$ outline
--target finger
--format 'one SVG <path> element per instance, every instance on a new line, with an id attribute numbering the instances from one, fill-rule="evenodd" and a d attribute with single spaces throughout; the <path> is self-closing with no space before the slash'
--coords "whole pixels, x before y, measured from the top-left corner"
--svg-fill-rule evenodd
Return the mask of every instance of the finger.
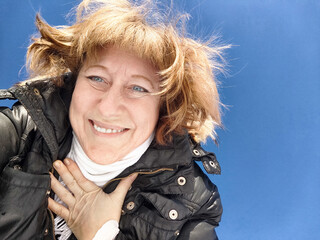
<path id="1" fill-rule="evenodd" d="M 66 158 L 64 161 L 65 164 L 70 172 L 71 173 L 78 184 L 85 192 L 90 192 L 95 190 L 99 187 L 98 186 L 84 177 L 81 171 L 78 166 L 73 160 Z"/>
<path id="2" fill-rule="evenodd" d="M 75 200 L 74 196 L 70 193 L 71 192 L 64 187 L 53 175 L 53 174 L 50 173 L 51 183 L 51 188 L 55 193 L 63 202 L 67 204 L 68 207 L 72 206 L 75 204 Z"/>
<path id="3" fill-rule="evenodd" d="M 61 217 L 66 220 L 67 219 L 68 219 L 69 214 L 69 210 L 67 208 L 60 204 L 54 201 L 52 198 L 48 198 L 48 208 L 56 214 L 60 216 Z"/>
<path id="4" fill-rule="evenodd" d="M 116 197 L 119 202 L 123 203 L 124 200 L 127 193 L 131 186 L 133 182 L 136 178 L 139 175 L 135 173 L 135 174 L 130 175 L 127 177 L 121 180 L 119 184 L 115 190 L 109 195 L 112 197 Z"/>
<path id="5" fill-rule="evenodd" d="M 68 169 L 63 163 L 62 161 L 58 160 L 56 160 L 53 164 L 53 165 L 59 174 L 63 181 L 70 190 L 74 195 L 76 197 L 82 196 L 83 192 L 83 189 L 80 187 L 75 179 Z"/>

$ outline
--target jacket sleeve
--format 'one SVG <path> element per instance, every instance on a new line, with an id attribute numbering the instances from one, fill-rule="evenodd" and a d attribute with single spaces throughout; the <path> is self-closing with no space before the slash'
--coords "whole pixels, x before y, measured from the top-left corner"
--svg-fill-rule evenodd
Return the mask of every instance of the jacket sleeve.
<path id="1" fill-rule="evenodd" d="M 192 240 L 197 240 L 201 239 L 212 240 L 217 240 L 218 238 L 215 231 L 215 226 L 205 221 L 199 220 L 195 221 L 191 221 L 185 224 L 185 225 L 181 231 L 178 238 L 180 240 L 187 240 L 185 239 Z"/>
<path id="2" fill-rule="evenodd" d="M 27 137 L 27 132 L 29 132 L 30 128 L 34 128 L 33 122 L 27 113 L 24 107 L 19 104 L 15 104 L 11 109 L 7 107 L 0 107 L 0 137 L 1 135 L 0 142 L 0 173 L 11 158 L 19 153 L 24 146 L 25 141 Z"/>
<path id="3" fill-rule="evenodd" d="M 184 239 L 193 240 L 203 239 L 210 240 L 214 240 L 218 239 L 216 234 L 215 229 L 219 224 L 223 210 L 221 202 L 220 195 L 217 188 L 210 180 L 207 176 L 201 174 L 199 175 L 203 177 L 197 177 L 195 181 L 195 188 L 202 193 L 201 197 L 207 196 L 207 201 L 203 205 L 194 215 L 191 219 L 185 223 L 180 232 L 178 239 L 181 240 L 186 240 Z"/>
<path id="4" fill-rule="evenodd" d="M 186 240 L 184 239 L 193 240 L 203 239 L 210 240 L 217 240 L 218 238 L 216 234 L 215 229 L 219 224 L 222 212 L 222 207 L 220 202 L 220 198 L 219 198 L 212 202 L 211 201 L 212 206 L 211 204 L 212 209 L 208 208 L 207 211 L 207 216 L 208 212 L 212 212 L 212 216 L 210 217 L 200 217 L 200 219 L 192 219 L 185 224 L 181 230 L 178 239 L 181 240 Z M 211 210 L 216 209 L 213 211 Z"/>

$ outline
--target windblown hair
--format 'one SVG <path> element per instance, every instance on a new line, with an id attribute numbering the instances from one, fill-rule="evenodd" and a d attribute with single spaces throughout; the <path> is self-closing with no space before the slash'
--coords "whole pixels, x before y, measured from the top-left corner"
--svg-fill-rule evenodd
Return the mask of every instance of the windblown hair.
<path id="1" fill-rule="evenodd" d="M 146 0 L 139 4 L 124 0 L 83 0 L 76 9 L 76 19 L 74 25 L 53 27 L 45 23 L 37 14 L 36 23 L 41 36 L 33 39 L 32 43 L 29 47 L 27 57 L 27 64 L 31 77 L 48 76 L 52 77 L 68 72 L 78 73 L 85 59 L 95 58 L 97 52 L 101 47 L 114 46 L 131 51 L 139 57 L 149 60 L 158 70 L 161 81 L 159 121 L 156 130 L 156 139 L 158 143 L 165 144 L 171 141 L 173 133 L 182 134 L 187 130 L 196 142 L 205 141 L 208 136 L 215 140 L 216 138 L 215 127 L 221 126 L 219 95 L 217 89 L 216 73 L 223 70 L 224 62 L 222 55 L 223 51 L 230 46 L 226 45 L 215 45 L 186 37 L 182 27 L 178 28 L 179 18 L 169 21 L 160 14 L 150 0 Z"/>

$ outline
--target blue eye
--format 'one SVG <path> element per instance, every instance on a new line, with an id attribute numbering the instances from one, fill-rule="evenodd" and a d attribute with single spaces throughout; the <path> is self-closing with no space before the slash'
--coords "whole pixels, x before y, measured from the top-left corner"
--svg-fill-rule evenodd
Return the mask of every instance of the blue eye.
<path id="1" fill-rule="evenodd" d="M 103 82 L 105 81 L 101 78 L 97 76 L 89 76 L 88 78 L 93 81 L 98 82 Z"/>
<path id="2" fill-rule="evenodd" d="M 105 79 L 101 77 L 95 76 L 87 76 L 88 82 L 93 88 L 99 91 L 106 91 L 110 86 L 109 82 Z"/>
<path id="3" fill-rule="evenodd" d="M 147 92 L 149 91 L 144 88 L 139 86 L 133 86 L 132 89 L 133 91 L 142 92 Z"/>

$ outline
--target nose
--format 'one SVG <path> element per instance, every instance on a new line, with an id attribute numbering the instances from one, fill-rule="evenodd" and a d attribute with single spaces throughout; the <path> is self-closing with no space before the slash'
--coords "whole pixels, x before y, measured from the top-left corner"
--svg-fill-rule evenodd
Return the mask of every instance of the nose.
<path id="1" fill-rule="evenodd" d="M 102 116 L 109 117 L 115 117 L 121 114 L 123 108 L 124 100 L 122 96 L 121 90 L 122 89 L 118 87 L 113 85 L 106 91 L 102 94 L 100 100 L 98 104 L 98 108 Z"/>

